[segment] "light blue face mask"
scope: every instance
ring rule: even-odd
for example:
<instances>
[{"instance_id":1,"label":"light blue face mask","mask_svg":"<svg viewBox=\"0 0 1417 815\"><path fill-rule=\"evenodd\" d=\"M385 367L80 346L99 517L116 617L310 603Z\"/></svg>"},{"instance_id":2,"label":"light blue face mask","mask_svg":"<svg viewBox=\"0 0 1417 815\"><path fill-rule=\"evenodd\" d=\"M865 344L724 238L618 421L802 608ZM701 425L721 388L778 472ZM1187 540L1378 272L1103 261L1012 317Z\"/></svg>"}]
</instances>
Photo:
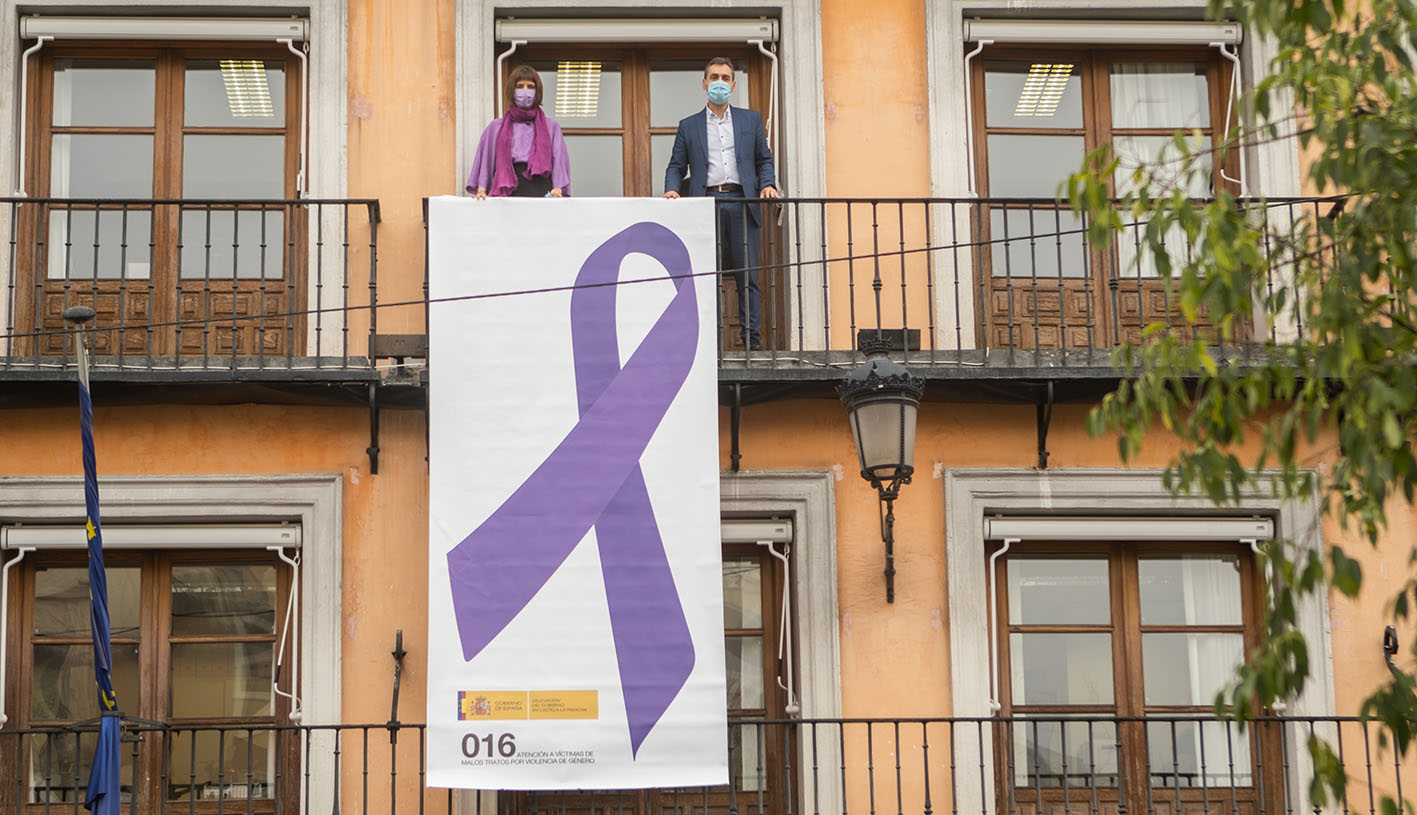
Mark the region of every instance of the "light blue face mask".
<instances>
[{"instance_id":1,"label":"light blue face mask","mask_svg":"<svg viewBox=\"0 0 1417 815\"><path fill-rule=\"evenodd\" d=\"M707 90L708 99L714 104L722 104L728 101L732 91L731 85L727 82L720 80L715 80L709 83Z\"/></svg>"}]
</instances>

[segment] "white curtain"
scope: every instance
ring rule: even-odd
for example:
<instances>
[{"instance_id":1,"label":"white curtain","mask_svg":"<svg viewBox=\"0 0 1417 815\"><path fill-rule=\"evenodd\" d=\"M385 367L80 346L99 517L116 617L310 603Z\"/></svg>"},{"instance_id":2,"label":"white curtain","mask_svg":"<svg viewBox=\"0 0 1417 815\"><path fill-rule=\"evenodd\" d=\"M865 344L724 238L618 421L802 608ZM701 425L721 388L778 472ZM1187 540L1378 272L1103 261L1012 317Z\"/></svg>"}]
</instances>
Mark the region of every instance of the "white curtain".
<instances>
[{"instance_id":1,"label":"white curtain","mask_svg":"<svg viewBox=\"0 0 1417 815\"><path fill-rule=\"evenodd\" d=\"M1191 556L1183 559L1180 564L1185 625L1241 624L1243 619L1239 576L1235 558L1215 556ZM1198 784L1210 786L1248 785L1250 773L1246 737L1234 731L1227 738L1226 724L1209 722L1188 729L1195 762L1194 771L1199 774ZM1210 705L1216 692L1228 681L1243 658L1243 635L1224 633L1189 634L1186 643L1192 705ZM1234 781L1230 777L1232 752L1234 757Z\"/></svg>"},{"instance_id":2,"label":"white curtain","mask_svg":"<svg viewBox=\"0 0 1417 815\"><path fill-rule=\"evenodd\" d=\"M1124 62L1111 65L1112 128L1183 127L1209 127L1209 112L1204 73L1195 62Z\"/></svg>"},{"instance_id":3,"label":"white curtain","mask_svg":"<svg viewBox=\"0 0 1417 815\"><path fill-rule=\"evenodd\" d=\"M65 198L70 196L71 136L56 134L51 141L51 148L49 196L53 198ZM63 211L50 209L49 214L48 242L49 241L47 274L50 279L63 279L66 275L67 254L64 250L68 239L67 219ZM65 125L70 123L73 103L72 73L55 70L53 85L53 105L55 125Z\"/></svg>"},{"instance_id":4,"label":"white curtain","mask_svg":"<svg viewBox=\"0 0 1417 815\"><path fill-rule=\"evenodd\" d=\"M1112 128L1199 128L1209 126L1209 111L1204 72L1195 64L1187 62L1125 62L1111 65L1111 89ZM1137 167L1165 158L1169 163L1161 165L1161 178L1184 184L1191 197L1207 197L1211 191L1207 180L1211 163L1207 154L1199 160L1205 175L1181 179L1182 166L1168 136L1132 136L1113 137L1113 150L1120 160L1115 182L1119 194L1126 194L1134 188L1130 177ZM1122 277L1156 277L1158 272L1154 259L1144 243L1145 222L1127 229L1119 239L1120 273ZM1163 239L1174 269L1189 256L1184 235L1180 230L1170 230ZM1190 146L1193 151L1208 147L1209 138Z\"/></svg>"}]
</instances>

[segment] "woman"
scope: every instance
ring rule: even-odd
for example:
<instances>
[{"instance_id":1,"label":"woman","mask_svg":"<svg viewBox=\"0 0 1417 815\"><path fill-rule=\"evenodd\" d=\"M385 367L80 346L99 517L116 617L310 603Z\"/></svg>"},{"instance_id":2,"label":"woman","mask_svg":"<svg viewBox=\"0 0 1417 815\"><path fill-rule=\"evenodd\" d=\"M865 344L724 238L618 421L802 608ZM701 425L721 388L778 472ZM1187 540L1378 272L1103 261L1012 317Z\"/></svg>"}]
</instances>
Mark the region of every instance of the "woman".
<instances>
[{"instance_id":1,"label":"woman","mask_svg":"<svg viewBox=\"0 0 1417 815\"><path fill-rule=\"evenodd\" d=\"M523 65L511 71L506 113L502 118L492 120L482 134L466 189L478 198L511 196L524 197L560 197L569 194L569 156L559 125L541 110L543 87L539 73L529 66Z\"/></svg>"}]
</instances>

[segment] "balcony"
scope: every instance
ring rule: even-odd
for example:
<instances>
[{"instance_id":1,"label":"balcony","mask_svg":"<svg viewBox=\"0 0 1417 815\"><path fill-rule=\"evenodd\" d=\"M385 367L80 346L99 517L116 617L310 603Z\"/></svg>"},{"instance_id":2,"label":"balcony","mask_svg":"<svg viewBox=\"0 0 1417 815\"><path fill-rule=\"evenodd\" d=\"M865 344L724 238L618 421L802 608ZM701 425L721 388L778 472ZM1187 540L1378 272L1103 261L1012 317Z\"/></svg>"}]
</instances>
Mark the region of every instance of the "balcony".
<instances>
[{"instance_id":1,"label":"balcony","mask_svg":"<svg viewBox=\"0 0 1417 815\"><path fill-rule=\"evenodd\" d=\"M763 370L805 377L860 363L857 338L880 329L902 359L928 378L1113 376L1112 351L1139 338L1146 325L1163 322L1187 338L1211 338L1226 353L1237 354L1302 330L1298 315L1285 315L1269 329L1264 313L1229 336L1222 336L1203 314L1196 323L1184 320L1174 288L1160 277L1144 248L1145 223L1131 224L1110 249L1091 248L1085 240L1086 220L1052 201L1011 199L800 199L758 204L775 228L764 229L762 242L763 351L744 352L735 325L726 325L720 356L724 380L761 378ZM1288 233L1301 224L1315 234L1336 199L1242 201L1256 227L1270 234ZM736 316L736 286L724 285L722 313ZM1268 292L1289 284L1277 273L1262 282ZM1173 257L1182 257L1189 249L1180 235L1173 239Z\"/></svg>"},{"instance_id":2,"label":"balcony","mask_svg":"<svg viewBox=\"0 0 1417 815\"><path fill-rule=\"evenodd\" d=\"M68 306L83 305L98 312L89 336L94 379L134 382L333 381L375 381L380 297L377 270L379 208L377 200L153 200L0 198L0 228L8 238L8 250L0 261L0 377L11 381L73 379L73 342L60 316Z\"/></svg>"},{"instance_id":3,"label":"balcony","mask_svg":"<svg viewBox=\"0 0 1417 815\"><path fill-rule=\"evenodd\" d=\"M1224 337L1204 317L1193 323L1182 318L1178 297L1143 254L1144 223L1131 225L1112 248L1097 249L1085 243L1086 221L1053 201L1014 199L882 199L785 199L753 202L763 216L758 270L762 301L762 350L746 350L740 335L736 285L726 276L720 283L719 369L723 385L823 387L863 360L857 344L861 334L880 332L913 371L937 383L931 391L974 388L980 381L1030 391L1042 380L1079 390L1096 390L1099 381L1117 378L1112 353L1154 322L1168 323L1184 336L1213 338L1223 354L1242 357L1266 340L1291 336L1303 329L1296 314L1283 315L1270 327L1266 315L1257 309L1253 322ZM1277 235L1303 225L1315 236L1338 199L1309 198L1242 202L1257 226ZM1290 284L1278 273L1262 282L1268 293ZM1176 257L1188 251L1184 241L1174 239Z\"/></svg>"},{"instance_id":4,"label":"balcony","mask_svg":"<svg viewBox=\"0 0 1417 815\"><path fill-rule=\"evenodd\" d=\"M1383 796L1399 795L1417 781L1417 767L1397 759L1381 726L1351 717L1266 717L1244 729L1199 715L1137 718L1089 715L1063 718L906 718L734 721L727 738L733 784L713 788L468 794L461 802L450 792L423 788L426 754L422 725L277 726L273 725L173 726L131 722L124 735L122 793L126 812L255 813L404 812L493 815L650 815L838 813L844 815L963 813L1126 813L1285 813L1313 810L1306 796L1310 774L1306 741L1313 734L1327 739L1349 775L1343 810L1374 813ZM81 811L94 727L0 731L0 766L10 783L0 784L0 811L36 814Z\"/></svg>"}]
</instances>

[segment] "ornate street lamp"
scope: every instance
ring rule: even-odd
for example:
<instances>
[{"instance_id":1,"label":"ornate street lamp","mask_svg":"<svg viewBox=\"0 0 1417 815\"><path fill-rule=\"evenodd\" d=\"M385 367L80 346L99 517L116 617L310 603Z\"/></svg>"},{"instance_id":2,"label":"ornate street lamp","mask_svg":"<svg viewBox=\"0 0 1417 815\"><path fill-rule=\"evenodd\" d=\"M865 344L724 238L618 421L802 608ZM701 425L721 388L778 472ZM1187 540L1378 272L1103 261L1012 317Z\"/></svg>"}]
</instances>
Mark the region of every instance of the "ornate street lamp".
<instances>
[{"instance_id":1,"label":"ornate street lamp","mask_svg":"<svg viewBox=\"0 0 1417 815\"><path fill-rule=\"evenodd\" d=\"M886 600L889 604L894 602L893 503L898 496L900 487L909 483L912 475L917 414L923 387L923 380L910 374L904 366L889 359L886 355L890 345L877 338L868 338L859 343L868 360L838 385L837 391L846 408L860 462L861 476L875 488L883 511L882 536L885 547Z\"/></svg>"}]
</instances>

